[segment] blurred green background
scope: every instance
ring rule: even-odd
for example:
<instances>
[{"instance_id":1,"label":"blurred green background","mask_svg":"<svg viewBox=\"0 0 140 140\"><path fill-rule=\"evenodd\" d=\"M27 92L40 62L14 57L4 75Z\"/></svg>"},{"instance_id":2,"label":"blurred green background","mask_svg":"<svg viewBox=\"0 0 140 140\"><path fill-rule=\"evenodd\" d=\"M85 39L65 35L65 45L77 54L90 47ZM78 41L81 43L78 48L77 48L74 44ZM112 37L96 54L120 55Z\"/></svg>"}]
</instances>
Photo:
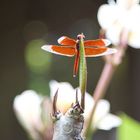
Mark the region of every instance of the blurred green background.
<instances>
[{"instance_id":1,"label":"blurred green background","mask_svg":"<svg viewBox=\"0 0 140 140\"><path fill-rule=\"evenodd\" d=\"M13 112L12 104L15 96L25 90L31 88L35 88L45 94L49 93L47 81L54 79L58 81L69 81L74 87L78 87L78 78L73 78L72 75L74 58L70 58L54 55L53 56L41 50L40 46L47 43L50 44L56 44L59 37L65 35L76 38L77 34L83 32L87 39L94 39L98 38L100 28L97 19L97 12L100 5L107 2L104 0L68 0L70 1L62 0L57 1L51 0L16 0L10 1L6 0L1 2L0 7L0 80L0 140L23 140L27 139L26 135L22 128L18 123ZM139 112L140 101L140 50L129 48L123 62L117 70L108 89L106 97L111 102L111 111L114 113L121 111L123 111L138 121L140 121L140 110ZM104 63L101 58L87 58L88 68L88 85L87 90L90 94L93 92L103 67Z\"/></svg>"}]
</instances>

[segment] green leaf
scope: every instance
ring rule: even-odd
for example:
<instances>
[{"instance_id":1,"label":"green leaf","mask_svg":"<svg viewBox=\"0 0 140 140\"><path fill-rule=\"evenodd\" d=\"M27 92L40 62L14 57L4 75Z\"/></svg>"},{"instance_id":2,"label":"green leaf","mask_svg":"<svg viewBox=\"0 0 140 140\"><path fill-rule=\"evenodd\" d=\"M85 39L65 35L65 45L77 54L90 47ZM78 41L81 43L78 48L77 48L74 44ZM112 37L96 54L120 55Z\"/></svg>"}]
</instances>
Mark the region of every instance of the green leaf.
<instances>
[{"instance_id":1,"label":"green leaf","mask_svg":"<svg viewBox=\"0 0 140 140\"><path fill-rule=\"evenodd\" d=\"M81 95L82 93L81 98L81 105L84 110L85 102L84 104L85 100L85 94L86 90L87 78L87 68L85 55L85 51L83 38L81 38L79 42L79 47L80 51L79 49L80 53L80 62L79 66L80 64L79 69L79 83L81 91Z\"/></svg>"},{"instance_id":2,"label":"green leaf","mask_svg":"<svg viewBox=\"0 0 140 140\"><path fill-rule=\"evenodd\" d=\"M122 121L122 125L118 128L118 139L121 140L140 140L140 123L131 118L124 114L122 114L121 117Z\"/></svg>"}]
</instances>

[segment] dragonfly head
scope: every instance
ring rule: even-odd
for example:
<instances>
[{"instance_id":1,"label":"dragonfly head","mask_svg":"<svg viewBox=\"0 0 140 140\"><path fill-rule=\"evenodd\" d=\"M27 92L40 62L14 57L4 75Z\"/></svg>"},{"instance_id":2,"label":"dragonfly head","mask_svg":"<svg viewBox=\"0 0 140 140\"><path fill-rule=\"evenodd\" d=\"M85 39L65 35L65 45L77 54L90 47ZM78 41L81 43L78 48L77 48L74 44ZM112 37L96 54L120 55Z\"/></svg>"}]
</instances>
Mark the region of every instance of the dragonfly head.
<instances>
[{"instance_id":1,"label":"dragonfly head","mask_svg":"<svg viewBox=\"0 0 140 140\"><path fill-rule=\"evenodd\" d=\"M83 33L79 34L78 33L77 38L78 40L86 38L85 37Z\"/></svg>"}]
</instances>

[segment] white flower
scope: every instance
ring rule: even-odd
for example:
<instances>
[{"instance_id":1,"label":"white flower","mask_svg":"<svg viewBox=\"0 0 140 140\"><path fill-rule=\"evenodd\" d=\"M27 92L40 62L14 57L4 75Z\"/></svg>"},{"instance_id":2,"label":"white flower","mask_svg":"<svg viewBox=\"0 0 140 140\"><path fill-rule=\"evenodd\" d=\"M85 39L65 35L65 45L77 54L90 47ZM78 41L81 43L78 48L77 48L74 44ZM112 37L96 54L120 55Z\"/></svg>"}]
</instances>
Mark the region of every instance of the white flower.
<instances>
[{"instance_id":1,"label":"white flower","mask_svg":"<svg viewBox=\"0 0 140 140\"><path fill-rule=\"evenodd\" d=\"M40 107L43 98L36 93L35 91L31 90L27 90L22 93L22 94L15 97L13 105L15 113L18 119L25 129L28 131L31 136L32 137L36 139L37 136L36 131L37 129L38 131L42 129L41 114L41 105Z\"/></svg>"},{"instance_id":2,"label":"white flower","mask_svg":"<svg viewBox=\"0 0 140 140\"><path fill-rule=\"evenodd\" d=\"M100 7L98 11L98 19L99 23L101 26L106 32L106 37L111 40L113 44L118 45L120 42L120 34L125 30L126 30L130 33L128 33L128 38L127 43L132 47L136 48L140 48L140 25L140 17L139 19L140 11L140 5L138 4L139 0L118 0L116 1L118 2L114 3L105 4L101 6Z\"/></svg>"},{"instance_id":3,"label":"white flower","mask_svg":"<svg viewBox=\"0 0 140 140\"><path fill-rule=\"evenodd\" d=\"M51 95L52 99L57 89L59 89L58 91L57 108L64 113L70 108L72 103L75 103L76 95L76 89L75 89L67 82L58 82L53 80L53 81L50 82ZM98 103L93 120L93 127L96 128L101 129L108 130L114 127L116 127L121 124L121 119L120 121L119 117L118 117L114 115L109 113L110 109L110 105L108 101L106 100L100 100ZM91 110L94 105L94 101L91 95L87 93L85 95L85 113L84 111L85 120L86 122L88 118L89 120L89 116L91 112ZM78 99L80 99L80 90L78 93Z\"/></svg>"}]
</instances>

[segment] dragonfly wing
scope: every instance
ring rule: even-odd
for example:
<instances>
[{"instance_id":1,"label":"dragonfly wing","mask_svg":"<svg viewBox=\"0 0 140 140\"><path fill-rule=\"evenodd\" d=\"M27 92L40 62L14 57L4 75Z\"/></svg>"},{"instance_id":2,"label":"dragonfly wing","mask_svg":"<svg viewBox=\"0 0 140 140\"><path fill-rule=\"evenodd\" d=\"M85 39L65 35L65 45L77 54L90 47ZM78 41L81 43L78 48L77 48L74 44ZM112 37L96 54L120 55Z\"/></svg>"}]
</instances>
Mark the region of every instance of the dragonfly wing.
<instances>
[{"instance_id":1,"label":"dragonfly wing","mask_svg":"<svg viewBox=\"0 0 140 140\"><path fill-rule=\"evenodd\" d=\"M84 46L93 47L101 47L110 45L111 43L109 40L105 39L99 39L95 40L88 40L84 41Z\"/></svg>"},{"instance_id":2,"label":"dragonfly wing","mask_svg":"<svg viewBox=\"0 0 140 140\"><path fill-rule=\"evenodd\" d=\"M64 46L50 45L45 45L41 47L43 50L56 54L61 55L67 56L71 57L75 55L75 48L71 46Z\"/></svg>"},{"instance_id":3,"label":"dragonfly wing","mask_svg":"<svg viewBox=\"0 0 140 140\"><path fill-rule=\"evenodd\" d=\"M97 49L93 48L85 48L85 53L86 57L96 57L106 55L112 54L117 52L117 50L113 48L110 48L103 47L99 48L95 48Z\"/></svg>"},{"instance_id":4,"label":"dragonfly wing","mask_svg":"<svg viewBox=\"0 0 140 140\"><path fill-rule=\"evenodd\" d=\"M72 46L76 45L76 41L73 39L66 36L63 36L58 39L58 43L62 45L67 45Z\"/></svg>"}]
</instances>

